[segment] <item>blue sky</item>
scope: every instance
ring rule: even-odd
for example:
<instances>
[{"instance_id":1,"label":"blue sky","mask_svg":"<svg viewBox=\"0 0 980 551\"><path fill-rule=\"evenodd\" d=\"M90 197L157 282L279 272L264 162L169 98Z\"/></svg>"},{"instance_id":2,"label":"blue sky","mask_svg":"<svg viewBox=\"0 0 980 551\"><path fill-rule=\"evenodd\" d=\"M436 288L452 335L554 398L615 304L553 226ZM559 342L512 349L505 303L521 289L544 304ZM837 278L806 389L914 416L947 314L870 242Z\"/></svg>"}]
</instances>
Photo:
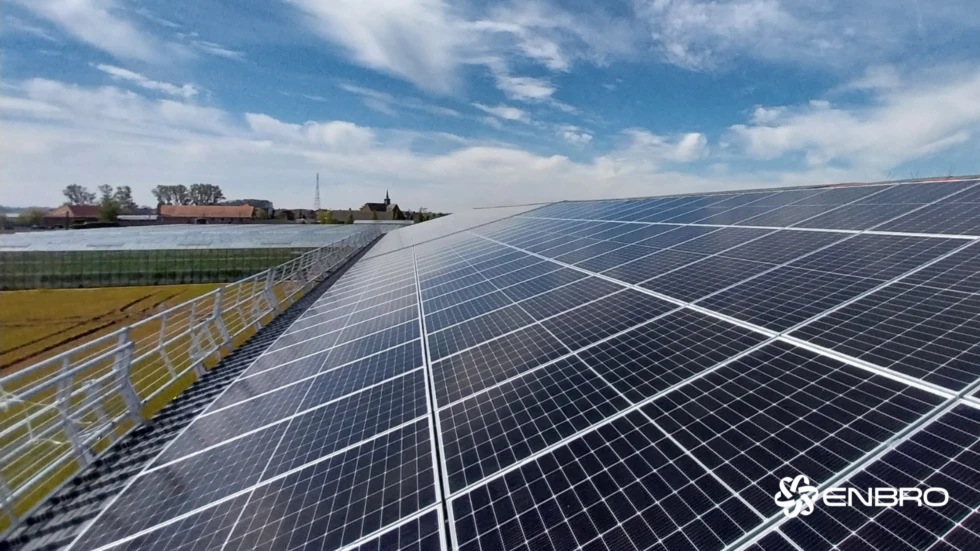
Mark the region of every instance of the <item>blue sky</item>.
<instances>
[{"instance_id":1,"label":"blue sky","mask_svg":"<svg viewBox=\"0 0 980 551\"><path fill-rule=\"evenodd\" d=\"M402 207L441 210L564 199L666 194L690 191L805 184L980 172L980 13L973 0L848 2L835 0L689 0L457 2L434 0L273 0L250 2L167 0L9 0L0 19L3 78L0 93L0 204L60 204L64 185L130 184L138 202L150 204L153 185L204 182L221 185L228 197L268 198L281 207L311 207L315 172L321 173L323 205L340 208L378 199L387 188Z\"/></svg>"}]
</instances>

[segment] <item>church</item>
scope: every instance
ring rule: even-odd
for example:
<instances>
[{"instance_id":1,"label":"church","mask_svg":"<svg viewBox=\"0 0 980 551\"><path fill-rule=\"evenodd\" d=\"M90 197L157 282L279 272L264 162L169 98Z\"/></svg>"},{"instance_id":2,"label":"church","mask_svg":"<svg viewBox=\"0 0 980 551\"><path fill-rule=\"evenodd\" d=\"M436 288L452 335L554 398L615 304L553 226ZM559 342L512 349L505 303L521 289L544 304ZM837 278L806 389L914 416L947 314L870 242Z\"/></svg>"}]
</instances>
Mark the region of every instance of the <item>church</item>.
<instances>
[{"instance_id":1,"label":"church","mask_svg":"<svg viewBox=\"0 0 980 551\"><path fill-rule=\"evenodd\" d=\"M390 198L389 194L386 189L386 193L383 202L367 202L358 210L349 209L345 210L329 210L333 219L339 222L344 222L349 218L355 221L376 221L406 220L405 216L397 204L393 204ZM320 213L324 213L327 210L321 210Z\"/></svg>"},{"instance_id":2,"label":"church","mask_svg":"<svg viewBox=\"0 0 980 551\"><path fill-rule=\"evenodd\" d=\"M360 210L363 212L369 213L374 212L379 213L379 219L380 217L380 213L384 213L391 212L399 208L397 205L392 205L391 202L388 191L386 189L385 199L380 203L376 203L368 202L363 205Z\"/></svg>"}]
</instances>

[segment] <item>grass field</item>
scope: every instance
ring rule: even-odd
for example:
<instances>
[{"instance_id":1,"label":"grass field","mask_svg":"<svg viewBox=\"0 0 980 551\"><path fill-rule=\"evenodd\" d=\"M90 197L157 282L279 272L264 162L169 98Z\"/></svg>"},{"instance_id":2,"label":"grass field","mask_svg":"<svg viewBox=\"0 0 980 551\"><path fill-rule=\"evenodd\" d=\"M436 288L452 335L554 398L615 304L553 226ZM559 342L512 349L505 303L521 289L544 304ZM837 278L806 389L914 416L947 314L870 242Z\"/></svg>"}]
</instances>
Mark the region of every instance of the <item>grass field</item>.
<instances>
[{"instance_id":1,"label":"grass field","mask_svg":"<svg viewBox=\"0 0 980 551\"><path fill-rule=\"evenodd\" d=\"M25 367L150 316L159 311L215 289L220 284L196 284L192 285L177 285L80 289L50 289L0 292L0 375Z\"/></svg>"}]
</instances>

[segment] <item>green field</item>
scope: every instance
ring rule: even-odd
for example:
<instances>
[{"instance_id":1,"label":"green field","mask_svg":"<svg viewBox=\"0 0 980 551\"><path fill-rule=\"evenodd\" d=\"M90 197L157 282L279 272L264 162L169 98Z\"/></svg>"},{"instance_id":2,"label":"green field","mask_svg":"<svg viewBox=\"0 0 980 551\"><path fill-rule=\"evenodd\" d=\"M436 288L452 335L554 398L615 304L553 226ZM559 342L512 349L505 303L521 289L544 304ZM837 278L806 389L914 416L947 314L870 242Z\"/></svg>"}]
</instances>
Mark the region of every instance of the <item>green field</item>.
<instances>
[{"instance_id":1,"label":"green field","mask_svg":"<svg viewBox=\"0 0 980 551\"><path fill-rule=\"evenodd\" d=\"M0 290L10 290L170 285L229 282L237 280L283 263L304 253L309 249L255 248L249 249L136 250L130 251L114 250L32 252L0 252Z\"/></svg>"}]
</instances>

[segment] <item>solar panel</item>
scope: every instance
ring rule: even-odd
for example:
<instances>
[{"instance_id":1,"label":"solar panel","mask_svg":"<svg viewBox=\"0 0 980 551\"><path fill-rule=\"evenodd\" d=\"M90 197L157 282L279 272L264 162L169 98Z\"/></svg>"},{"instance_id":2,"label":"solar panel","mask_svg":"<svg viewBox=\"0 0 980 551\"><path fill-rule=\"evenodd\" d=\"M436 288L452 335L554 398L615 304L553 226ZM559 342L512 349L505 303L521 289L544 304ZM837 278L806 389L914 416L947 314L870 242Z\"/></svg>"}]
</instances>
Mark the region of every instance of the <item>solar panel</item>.
<instances>
[{"instance_id":1,"label":"solar panel","mask_svg":"<svg viewBox=\"0 0 980 551\"><path fill-rule=\"evenodd\" d=\"M980 183L975 179L564 203L481 212L470 221L443 219L390 233L315 303L85 529L74 548L259 549L639 549L676 550L973 549L980 545L980 242ZM947 488L949 507L830 507L818 501L812 514L789 518L774 498L783 480L801 475L822 491L843 485Z\"/></svg>"}]
</instances>

